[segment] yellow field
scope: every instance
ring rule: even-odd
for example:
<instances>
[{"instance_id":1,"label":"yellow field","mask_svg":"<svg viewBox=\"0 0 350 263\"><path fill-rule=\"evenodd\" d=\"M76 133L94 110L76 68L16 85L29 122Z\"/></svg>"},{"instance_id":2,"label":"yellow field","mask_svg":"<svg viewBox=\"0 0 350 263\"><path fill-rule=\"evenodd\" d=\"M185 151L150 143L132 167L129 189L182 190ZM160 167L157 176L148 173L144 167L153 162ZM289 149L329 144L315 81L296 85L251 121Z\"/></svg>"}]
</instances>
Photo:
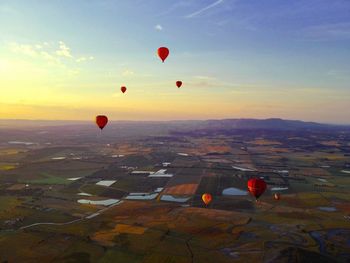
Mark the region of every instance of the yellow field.
<instances>
[{"instance_id":1,"label":"yellow field","mask_svg":"<svg viewBox=\"0 0 350 263\"><path fill-rule=\"evenodd\" d=\"M7 164L0 164L0 170L10 170L16 168L16 166L15 165Z\"/></svg>"},{"instance_id":2,"label":"yellow field","mask_svg":"<svg viewBox=\"0 0 350 263\"><path fill-rule=\"evenodd\" d=\"M142 235L148 229L143 227L138 226L123 224L117 224L113 229L109 229L106 231L101 231L97 232L93 235L92 239L102 244L104 244L110 246L114 245L113 241L116 235L123 234L129 234Z\"/></svg>"},{"instance_id":3,"label":"yellow field","mask_svg":"<svg viewBox=\"0 0 350 263\"><path fill-rule=\"evenodd\" d=\"M211 152L220 153L222 153L231 152L232 148L228 145L227 145L225 141L220 139L214 140L205 138L201 138L201 139L192 140L195 145L195 147L188 149L186 149L187 152L193 155L204 155Z\"/></svg>"},{"instance_id":4,"label":"yellow field","mask_svg":"<svg viewBox=\"0 0 350 263\"><path fill-rule=\"evenodd\" d=\"M248 142L250 143L258 145L280 145L281 143L277 141L267 140L262 139L258 139L256 140Z\"/></svg>"},{"instance_id":5,"label":"yellow field","mask_svg":"<svg viewBox=\"0 0 350 263\"><path fill-rule=\"evenodd\" d=\"M146 228L138 226L134 226L125 224L119 224L115 227L115 231L118 233L136 234L144 234Z\"/></svg>"},{"instance_id":6,"label":"yellow field","mask_svg":"<svg viewBox=\"0 0 350 263\"><path fill-rule=\"evenodd\" d=\"M7 148L5 149L0 149L0 155L9 155L18 154L20 151L21 153L21 151L17 149ZM23 153L23 150L22 151Z\"/></svg>"},{"instance_id":7,"label":"yellow field","mask_svg":"<svg viewBox=\"0 0 350 263\"><path fill-rule=\"evenodd\" d=\"M15 208L19 205L24 202L15 197L9 196L0 196L0 208L1 206L0 215L0 219L3 220L12 219L18 216L24 216L23 212L19 209Z\"/></svg>"}]
</instances>

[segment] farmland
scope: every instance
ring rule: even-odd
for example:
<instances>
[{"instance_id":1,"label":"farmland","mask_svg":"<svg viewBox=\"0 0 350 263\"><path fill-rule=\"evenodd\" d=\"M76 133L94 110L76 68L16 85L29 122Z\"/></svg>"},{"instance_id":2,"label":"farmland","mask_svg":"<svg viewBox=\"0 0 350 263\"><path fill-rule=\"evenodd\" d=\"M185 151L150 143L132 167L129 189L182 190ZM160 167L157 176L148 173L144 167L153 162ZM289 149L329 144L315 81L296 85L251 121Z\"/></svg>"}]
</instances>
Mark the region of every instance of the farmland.
<instances>
[{"instance_id":1,"label":"farmland","mask_svg":"<svg viewBox=\"0 0 350 263\"><path fill-rule=\"evenodd\" d=\"M306 262L345 262L349 261L350 237L350 174L345 172L350 170L350 130L343 129L306 131L297 130L233 129L227 130L189 126L185 128L170 124L168 129L161 123L158 130L152 124L130 124L126 123L121 130L133 127L133 134L112 132L115 124L100 137L96 137L94 129L85 127L80 128L53 127L27 128L15 133L5 128L0 128L0 260L11 262L108 262L116 258L122 262L266 262L302 259ZM268 187L257 203L246 191L247 179L258 176L266 181ZM206 206L201 199L202 193L210 193L214 200ZM277 201L272 196L277 192L281 194L281 200Z\"/></svg>"}]
</instances>

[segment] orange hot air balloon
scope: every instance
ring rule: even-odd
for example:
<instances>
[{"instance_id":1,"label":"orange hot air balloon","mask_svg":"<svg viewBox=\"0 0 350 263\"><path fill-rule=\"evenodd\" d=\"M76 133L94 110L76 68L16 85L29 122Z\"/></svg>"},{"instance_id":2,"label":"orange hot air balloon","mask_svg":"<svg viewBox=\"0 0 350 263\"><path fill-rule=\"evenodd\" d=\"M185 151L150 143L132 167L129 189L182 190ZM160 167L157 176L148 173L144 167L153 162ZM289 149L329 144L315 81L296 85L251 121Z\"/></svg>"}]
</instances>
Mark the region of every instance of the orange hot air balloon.
<instances>
[{"instance_id":1,"label":"orange hot air balloon","mask_svg":"<svg viewBox=\"0 0 350 263\"><path fill-rule=\"evenodd\" d=\"M176 81L176 85L179 89L182 85L182 81Z\"/></svg>"},{"instance_id":2,"label":"orange hot air balloon","mask_svg":"<svg viewBox=\"0 0 350 263\"><path fill-rule=\"evenodd\" d=\"M108 118L106 116L102 115L98 115L97 117L96 115L96 123L98 127L102 130L106 125L108 122Z\"/></svg>"},{"instance_id":3,"label":"orange hot air balloon","mask_svg":"<svg viewBox=\"0 0 350 263\"><path fill-rule=\"evenodd\" d=\"M266 189L266 184L264 180L259 178L253 178L249 180L247 184L249 192L256 198L256 200L263 194Z\"/></svg>"},{"instance_id":4,"label":"orange hot air balloon","mask_svg":"<svg viewBox=\"0 0 350 263\"><path fill-rule=\"evenodd\" d=\"M169 53L169 49L165 47L162 47L158 48L158 52L157 50L158 55L164 64L165 59L168 57Z\"/></svg>"},{"instance_id":5,"label":"orange hot air balloon","mask_svg":"<svg viewBox=\"0 0 350 263\"><path fill-rule=\"evenodd\" d=\"M124 94L125 93L127 89L124 85L123 87L122 85L121 90Z\"/></svg>"},{"instance_id":6,"label":"orange hot air balloon","mask_svg":"<svg viewBox=\"0 0 350 263\"><path fill-rule=\"evenodd\" d=\"M202 195L202 199L205 204L208 205L212 200L212 195L208 193L206 193Z\"/></svg>"},{"instance_id":7,"label":"orange hot air balloon","mask_svg":"<svg viewBox=\"0 0 350 263\"><path fill-rule=\"evenodd\" d=\"M276 200L280 200L281 196L280 198L280 193L275 193L274 196L275 201Z\"/></svg>"}]
</instances>

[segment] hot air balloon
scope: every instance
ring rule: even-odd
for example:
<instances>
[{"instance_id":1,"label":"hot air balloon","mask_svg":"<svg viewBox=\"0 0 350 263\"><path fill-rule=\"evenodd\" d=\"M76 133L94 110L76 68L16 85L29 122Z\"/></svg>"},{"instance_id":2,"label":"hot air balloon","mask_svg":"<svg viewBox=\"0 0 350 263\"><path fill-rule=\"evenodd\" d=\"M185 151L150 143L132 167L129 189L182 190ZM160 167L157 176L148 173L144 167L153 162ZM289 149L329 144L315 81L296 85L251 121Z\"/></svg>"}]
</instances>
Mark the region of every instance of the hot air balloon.
<instances>
[{"instance_id":1,"label":"hot air balloon","mask_svg":"<svg viewBox=\"0 0 350 263\"><path fill-rule=\"evenodd\" d=\"M266 184L264 180L259 178L253 178L249 180L248 179L247 187L248 185L248 190L256 199L256 200L263 194L266 189Z\"/></svg>"},{"instance_id":2,"label":"hot air balloon","mask_svg":"<svg viewBox=\"0 0 350 263\"><path fill-rule=\"evenodd\" d=\"M274 196L275 201L276 200L280 200L280 193L275 193Z\"/></svg>"},{"instance_id":3,"label":"hot air balloon","mask_svg":"<svg viewBox=\"0 0 350 263\"><path fill-rule=\"evenodd\" d=\"M202 196L203 203L204 202L207 206L212 200L212 195L208 193L204 193Z\"/></svg>"},{"instance_id":4,"label":"hot air balloon","mask_svg":"<svg viewBox=\"0 0 350 263\"><path fill-rule=\"evenodd\" d=\"M96 123L98 127L102 130L106 125L108 122L108 118L106 116L102 115L98 115L97 117L96 115Z\"/></svg>"},{"instance_id":5,"label":"hot air balloon","mask_svg":"<svg viewBox=\"0 0 350 263\"><path fill-rule=\"evenodd\" d=\"M176 85L179 89L182 85L182 81L176 81Z\"/></svg>"},{"instance_id":6,"label":"hot air balloon","mask_svg":"<svg viewBox=\"0 0 350 263\"><path fill-rule=\"evenodd\" d=\"M165 59L168 57L169 53L169 49L165 47L162 47L158 48L158 52L157 50L158 55L164 64Z\"/></svg>"},{"instance_id":7,"label":"hot air balloon","mask_svg":"<svg viewBox=\"0 0 350 263\"><path fill-rule=\"evenodd\" d=\"M122 85L121 90L124 94L125 93L127 89L124 85L123 87Z\"/></svg>"}]
</instances>

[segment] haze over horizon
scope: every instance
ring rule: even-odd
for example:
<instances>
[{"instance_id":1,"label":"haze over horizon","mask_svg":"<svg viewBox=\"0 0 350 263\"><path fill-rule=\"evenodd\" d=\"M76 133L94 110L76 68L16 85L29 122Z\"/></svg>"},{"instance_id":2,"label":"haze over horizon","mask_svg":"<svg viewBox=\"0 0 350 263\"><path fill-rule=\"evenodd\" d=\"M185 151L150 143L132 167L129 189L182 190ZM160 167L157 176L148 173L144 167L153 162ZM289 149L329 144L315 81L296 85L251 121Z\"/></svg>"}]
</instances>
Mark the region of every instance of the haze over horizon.
<instances>
[{"instance_id":1,"label":"haze over horizon","mask_svg":"<svg viewBox=\"0 0 350 263\"><path fill-rule=\"evenodd\" d=\"M271 118L262 119L256 118L236 118L214 119L184 119L162 120L131 120L109 119L110 124L122 122L120 123L173 123L192 122L190 121L201 123L201 122L216 121L255 121L257 125L261 121L263 122L276 121L275 124L281 125L281 122L286 122L286 124L292 122L298 122L306 124L304 125L311 124L330 125L339 126L350 127L350 123L326 123L309 121L301 120L291 120L271 117ZM94 120L65 120L63 119L59 120L37 119L0 119L0 125L10 125L14 124L18 126L26 126L29 122L29 125L33 125L35 123L39 123L40 127L42 125L75 125L88 124L96 121Z\"/></svg>"},{"instance_id":2,"label":"haze over horizon","mask_svg":"<svg viewBox=\"0 0 350 263\"><path fill-rule=\"evenodd\" d=\"M112 120L192 120L238 118L278 118L341 124L350 124L349 104L350 98L349 82L350 78L350 2L345 0L303 0L291 3L274 0L264 1L223 0L163 1L159 0L145 1L138 0L67 1L3 0L0 4L0 119L83 120L92 120L96 114L106 114ZM164 65L156 56L156 49L161 46L169 46L170 54ZM179 90L175 85L176 80L182 80L184 84ZM129 89L124 95L119 90L123 84Z\"/></svg>"}]
</instances>

